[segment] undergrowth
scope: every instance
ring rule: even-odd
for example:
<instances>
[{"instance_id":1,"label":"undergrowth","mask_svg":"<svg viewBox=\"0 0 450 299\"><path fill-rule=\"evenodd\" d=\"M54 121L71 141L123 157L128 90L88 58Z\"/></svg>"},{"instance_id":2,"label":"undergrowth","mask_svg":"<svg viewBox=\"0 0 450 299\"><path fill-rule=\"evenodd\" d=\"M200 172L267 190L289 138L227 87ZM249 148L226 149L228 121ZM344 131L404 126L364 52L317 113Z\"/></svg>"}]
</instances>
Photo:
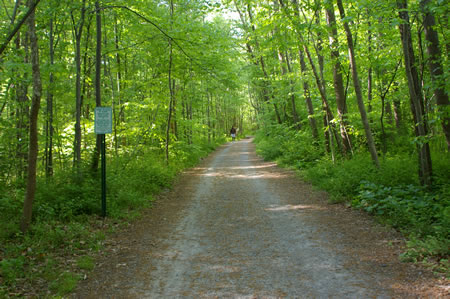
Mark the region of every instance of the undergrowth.
<instances>
[{"instance_id":1,"label":"undergrowth","mask_svg":"<svg viewBox=\"0 0 450 299\"><path fill-rule=\"evenodd\" d=\"M417 158L414 150L410 150L403 145L402 150L391 150L395 154L386 155L380 158L380 169L376 168L365 150L354 148L355 153L351 159L336 158L334 162L325 152L323 145L318 145L312 138L310 132L301 132L278 125L267 127L260 131L255 139L257 146L257 152L267 160L275 160L281 165L298 170L300 176L319 188L328 191L333 202L349 202L355 209L361 209L374 216L382 223L389 225L402 232L408 238L407 251L402 254L401 258L406 261L423 262L431 266L438 272L449 277L450 233L450 166L448 162L448 153L433 152L433 187L426 189L418 184Z\"/></svg>"},{"instance_id":2,"label":"undergrowth","mask_svg":"<svg viewBox=\"0 0 450 299\"><path fill-rule=\"evenodd\" d=\"M167 166L162 151L149 151L137 154L123 154L119 157L107 157L107 218L101 218L101 196L100 171L93 173L88 165L83 165L79 171L59 169L52 178L38 177L36 198L33 207L33 220L30 231L23 235L18 228L23 206L24 190L0 182L0 245L0 298L9 297L42 297L63 296L73 291L77 284L95 265L91 256L102 248L106 235L117 227L138 216L144 208L150 206L155 196L161 189L169 188L176 175L182 170L198 163L199 159L205 156L215 148L214 144L192 145L175 142L171 148L170 162Z\"/></svg>"}]
</instances>

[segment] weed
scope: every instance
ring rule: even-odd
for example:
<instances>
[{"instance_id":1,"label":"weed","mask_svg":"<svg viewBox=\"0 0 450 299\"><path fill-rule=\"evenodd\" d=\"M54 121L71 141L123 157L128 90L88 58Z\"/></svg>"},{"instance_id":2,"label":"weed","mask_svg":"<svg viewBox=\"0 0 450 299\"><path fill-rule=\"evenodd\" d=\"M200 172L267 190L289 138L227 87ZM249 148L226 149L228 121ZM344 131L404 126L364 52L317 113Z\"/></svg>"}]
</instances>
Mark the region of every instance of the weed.
<instances>
[{"instance_id":1,"label":"weed","mask_svg":"<svg viewBox=\"0 0 450 299\"><path fill-rule=\"evenodd\" d=\"M77 266L81 269L90 271L94 269L95 265L93 258L89 256L81 256L77 261Z\"/></svg>"},{"instance_id":2,"label":"weed","mask_svg":"<svg viewBox=\"0 0 450 299\"><path fill-rule=\"evenodd\" d=\"M25 258L22 256L20 256L16 258L4 259L0 262L0 273L3 278L5 285L12 285L16 279L24 277L24 272Z\"/></svg>"},{"instance_id":3,"label":"weed","mask_svg":"<svg viewBox=\"0 0 450 299\"><path fill-rule=\"evenodd\" d=\"M74 273L68 272L64 272L54 281L50 283L49 288L57 294L62 296L67 294L73 291L77 284L77 283L80 279L79 275Z\"/></svg>"}]
</instances>

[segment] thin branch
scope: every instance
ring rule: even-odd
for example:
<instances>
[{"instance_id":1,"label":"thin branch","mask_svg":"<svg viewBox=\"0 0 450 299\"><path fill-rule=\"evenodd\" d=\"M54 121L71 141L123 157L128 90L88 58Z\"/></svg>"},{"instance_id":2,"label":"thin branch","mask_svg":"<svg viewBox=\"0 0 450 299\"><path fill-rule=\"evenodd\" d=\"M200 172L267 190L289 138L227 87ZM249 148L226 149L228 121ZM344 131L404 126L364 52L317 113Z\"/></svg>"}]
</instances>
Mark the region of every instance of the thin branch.
<instances>
[{"instance_id":1,"label":"thin branch","mask_svg":"<svg viewBox=\"0 0 450 299\"><path fill-rule=\"evenodd\" d=\"M21 27L32 13L33 13L37 6L40 1L41 0L35 0L35 1L24 16L18 23L10 33L3 44L0 47L0 57L1 57L6 48L9 43L20 29Z\"/></svg>"},{"instance_id":2,"label":"thin branch","mask_svg":"<svg viewBox=\"0 0 450 299\"><path fill-rule=\"evenodd\" d=\"M399 66L401 65L402 60L401 58L398 62L396 67L394 71L391 79L383 95L382 96L383 100L385 98L389 90L395 79Z\"/></svg>"},{"instance_id":3,"label":"thin branch","mask_svg":"<svg viewBox=\"0 0 450 299\"><path fill-rule=\"evenodd\" d=\"M10 15L8 11L7 7L4 0L2 0L3 5L5 9L6 14L11 21L11 23L13 23L13 19Z\"/></svg>"}]
</instances>

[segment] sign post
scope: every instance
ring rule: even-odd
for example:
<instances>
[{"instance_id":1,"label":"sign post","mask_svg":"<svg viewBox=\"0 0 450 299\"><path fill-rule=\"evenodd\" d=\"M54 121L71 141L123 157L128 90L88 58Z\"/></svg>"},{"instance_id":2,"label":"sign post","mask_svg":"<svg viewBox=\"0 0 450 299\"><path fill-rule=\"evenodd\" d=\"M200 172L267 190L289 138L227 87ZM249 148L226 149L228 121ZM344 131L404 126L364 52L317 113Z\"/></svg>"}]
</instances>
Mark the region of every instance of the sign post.
<instances>
[{"instance_id":1,"label":"sign post","mask_svg":"<svg viewBox=\"0 0 450 299\"><path fill-rule=\"evenodd\" d=\"M95 134L100 135L101 141L101 186L102 192L101 196L102 214L103 217L106 217L106 153L105 134L112 133L112 107L95 107Z\"/></svg>"}]
</instances>

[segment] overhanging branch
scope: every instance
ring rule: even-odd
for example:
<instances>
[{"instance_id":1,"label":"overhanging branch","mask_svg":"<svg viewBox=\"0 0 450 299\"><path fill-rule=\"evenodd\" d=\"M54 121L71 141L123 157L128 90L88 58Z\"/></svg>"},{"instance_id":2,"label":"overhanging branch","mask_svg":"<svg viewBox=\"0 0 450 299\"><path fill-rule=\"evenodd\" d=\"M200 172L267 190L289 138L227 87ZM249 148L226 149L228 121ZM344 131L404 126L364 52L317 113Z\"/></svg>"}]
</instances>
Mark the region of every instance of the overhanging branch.
<instances>
[{"instance_id":1,"label":"overhanging branch","mask_svg":"<svg viewBox=\"0 0 450 299\"><path fill-rule=\"evenodd\" d=\"M29 9L22 19L21 19L10 33L3 44L0 47L0 57L1 57L6 48L9 43L20 29L21 27L32 13L33 13L37 6L40 1L41 0L35 0L33 4Z\"/></svg>"}]
</instances>

